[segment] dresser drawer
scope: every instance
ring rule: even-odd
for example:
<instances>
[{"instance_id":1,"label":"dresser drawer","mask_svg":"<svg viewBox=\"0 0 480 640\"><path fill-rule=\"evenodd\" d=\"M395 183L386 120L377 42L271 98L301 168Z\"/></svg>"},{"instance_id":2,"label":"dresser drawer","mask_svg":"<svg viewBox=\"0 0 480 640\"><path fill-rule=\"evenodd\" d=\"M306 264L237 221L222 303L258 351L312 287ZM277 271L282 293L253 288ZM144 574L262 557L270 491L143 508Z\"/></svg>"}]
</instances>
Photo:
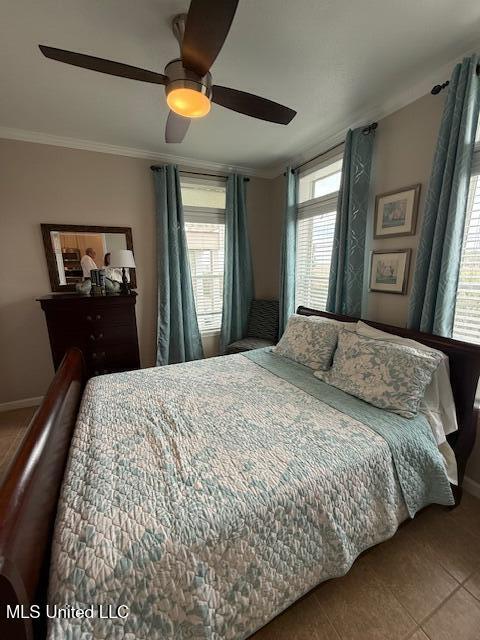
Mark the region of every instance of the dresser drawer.
<instances>
[{"instance_id":1,"label":"dresser drawer","mask_svg":"<svg viewBox=\"0 0 480 640\"><path fill-rule=\"evenodd\" d=\"M100 327L109 326L122 325L130 323L135 320L134 310L132 309L124 313L119 313L117 308L111 309L107 307L96 307L92 309L80 309L78 315L72 316L71 311L63 308L53 310L49 315L48 320L48 324L60 330L73 332L94 330Z\"/></svg>"},{"instance_id":2,"label":"dresser drawer","mask_svg":"<svg viewBox=\"0 0 480 640\"><path fill-rule=\"evenodd\" d=\"M49 332L55 336L54 341L55 349L64 352L71 347L77 347L85 353L92 351L99 350L108 346L113 347L117 346L121 349L123 346L132 342L132 332L136 336L136 326L129 323L109 326L94 326L82 328L73 327L61 332L57 331L55 326L49 326Z\"/></svg>"},{"instance_id":3,"label":"dresser drawer","mask_svg":"<svg viewBox=\"0 0 480 640\"><path fill-rule=\"evenodd\" d=\"M117 309L113 309L107 306L103 307L97 307L97 309L85 311L82 318L80 320L85 324L83 326L95 328L101 326L112 326L124 324L130 322L135 317L133 308L127 312L122 314L119 314Z\"/></svg>"},{"instance_id":4,"label":"dresser drawer","mask_svg":"<svg viewBox=\"0 0 480 640\"><path fill-rule=\"evenodd\" d=\"M93 325L87 328L83 333L85 337L84 340L85 344L90 348L99 348L102 346L121 346L129 341L132 331L132 324L128 322L123 324L107 325Z\"/></svg>"},{"instance_id":5,"label":"dresser drawer","mask_svg":"<svg viewBox=\"0 0 480 640\"><path fill-rule=\"evenodd\" d=\"M54 366L58 367L66 351L71 347L81 348L85 358L88 375L94 375L138 368L140 367L135 312L136 295L104 297L77 296L73 293L41 297L40 301L46 316Z\"/></svg>"},{"instance_id":6,"label":"dresser drawer","mask_svg":"<svg viewBox=\"0 0 480 640\"><path fill-rule=\"evenodd\" d=\"M100 373L139 368L138 345L130 340L131 333L131 329L129 325L116 325L116 326L95 330L88 334L87 340L83 350L87 365L96 372L101 369Z\"/></svg>"},{"instance_id":7,"label":"dresser drawer","mask_svg":"<svg viewBox=\"0 0 480 640\"><path fill-rule=\"evenodd\" d=\"M86 365L90 375L97 375L111 373L139 368L138 355L135 349L129 348L123 349L106 347L99 349L85 351L85 357Z\"/></svg>"}]
</instances>

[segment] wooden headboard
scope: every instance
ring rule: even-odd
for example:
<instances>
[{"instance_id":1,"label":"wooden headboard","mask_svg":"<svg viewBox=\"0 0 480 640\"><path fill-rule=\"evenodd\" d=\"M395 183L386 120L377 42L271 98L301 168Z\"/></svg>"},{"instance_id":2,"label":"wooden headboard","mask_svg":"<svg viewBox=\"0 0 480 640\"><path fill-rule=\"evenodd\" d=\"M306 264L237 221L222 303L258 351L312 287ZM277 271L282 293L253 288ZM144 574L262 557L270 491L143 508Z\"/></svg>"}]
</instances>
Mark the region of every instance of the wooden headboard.
<instances>
[{"instance_id":1,"label":"wooden headboard","mask_svg":"<svg viewBox=\"0 0 480 640\"><path fill-rule=\"evenodd\" d=\"M414 340L445 353L449 359L451 384L457 413L458 431L449 435L447 438L455 453L458 467L459 483L461 485L464 475L467 461L474 445L479 411L475 404L475 398L480 372L480 345L471 344L444 337L366 320L361 320L367 324L383 331ZM297 310L298 314L308 316L312 315L325 317L346 322L357 322L358 318L334 314L300 306Z\"/></svg>"},{"instance_id":2,"label":"wooden headboard","mask_svg":"<svg viewBox=\"0 0 480 640\"><path fill-rule=\"evenodd\" d=\"M2 609L0 613L0 637L7 639L26 640L44 637L44 613L39 620L17 617L8 619L5 607L23 606L25 616L29 614L29 607L34 604L43 607L46 603L51 544L58 500L76 418L86 379L82 352L74 348L67 352L49 388L42 404L32 421L16 455L8 469L0 488L0 601Z\"/></svg>"}]
</instances>

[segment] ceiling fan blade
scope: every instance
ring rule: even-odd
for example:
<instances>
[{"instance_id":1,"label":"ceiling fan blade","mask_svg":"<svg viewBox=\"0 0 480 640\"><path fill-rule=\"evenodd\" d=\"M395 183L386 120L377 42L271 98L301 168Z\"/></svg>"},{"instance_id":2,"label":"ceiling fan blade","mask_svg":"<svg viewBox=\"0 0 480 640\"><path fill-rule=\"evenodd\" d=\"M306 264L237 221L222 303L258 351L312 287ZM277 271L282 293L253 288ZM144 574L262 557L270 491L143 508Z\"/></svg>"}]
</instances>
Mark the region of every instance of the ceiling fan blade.
<instances>
[{"instance_id":1,"label":"ceiling fan blade","mask_svg":"<svg viewBox=\"0 0 480 640\"><path fill-rule=\"evenodd\" d=\"M267 99L249 93L226 87L215 85L212 88L212 101L231 110L256 118L275 123L286 125L294 118L297 112L289 108Z\"/></svg>"},{"instance_id":2,"label":"ceiling fan blade","mask_svg":"<svg viewBox=\"0 0 480 640\"><path fill-rule=\"evenodd\" d=\"M170 111L167 120L165 132L165 139L166 143L181 143L185 136L191 122L190 118L187 118Z\"/></svg>"},{"instance_id":3,"label":"ceiling fan blade","mask_svg":"<svg viewBox=\"0 0 480 640\"><path fill-rule=\"evenodd\" d=\"M133 66L92 56L51 47L39 45L40 50L47 58L59 61L64 63L110 75L141 81L156 84L167 85L168 79L165 75Z\"/></svg>"},{"instance_id":4,"label":"ceiling fan blade","mask_svg":"<svg viewBox=\"0 0 480 640\"><path fill-rule=\"evenodd\" d=\"M230 29L237 7L239 0L191 0L181 47L182 62L187 69L192 70L201 76L205 75L210 69L222 47Z\"/></svg>"}]
</instances>

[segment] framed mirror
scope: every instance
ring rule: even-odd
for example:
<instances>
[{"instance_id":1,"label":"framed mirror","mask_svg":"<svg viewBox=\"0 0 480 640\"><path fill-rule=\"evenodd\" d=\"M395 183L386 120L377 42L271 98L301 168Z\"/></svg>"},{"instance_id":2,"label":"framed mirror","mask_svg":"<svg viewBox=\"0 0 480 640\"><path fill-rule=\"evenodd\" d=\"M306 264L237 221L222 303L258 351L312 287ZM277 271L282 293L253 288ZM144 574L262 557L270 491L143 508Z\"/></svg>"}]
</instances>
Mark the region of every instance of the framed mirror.
<instances>
[{"instance_id":1,"label":"framed mirror","mask_svg":"<svg viewBox=\"0 0 480 640\"><path fill-rule=\"evenodd\" d=\"M52 291L57 292L75 291L75 286L89 276L90 269L96 268L101 269L109 267L109 255L112 250L127 249L133 252L132 229L127 227L87 226L79 225L41 224L42 235ZM130 268L128 275L131 288L136 289L136 279L135 268ZM117 279L114 272L112 278Z\"/></svg>"}]
</instances>

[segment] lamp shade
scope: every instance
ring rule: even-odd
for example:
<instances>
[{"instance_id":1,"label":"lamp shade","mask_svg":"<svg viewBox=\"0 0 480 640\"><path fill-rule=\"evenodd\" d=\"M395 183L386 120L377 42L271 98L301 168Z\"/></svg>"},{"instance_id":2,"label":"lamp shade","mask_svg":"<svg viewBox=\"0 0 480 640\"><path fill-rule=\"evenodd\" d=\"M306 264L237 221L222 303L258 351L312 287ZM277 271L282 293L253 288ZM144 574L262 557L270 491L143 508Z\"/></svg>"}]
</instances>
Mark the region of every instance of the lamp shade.
<instances>
[{"instance_id":1,"label":"lamp shade","mask_svg":"<svg viewBox=\"0 0 480 640\"><path fill-rule=\"evenodd\" d=\"M132 250L118 249L120 250L113 250L110 255L110 266L117 268L135 268L135 263Z\"/></svg>"}]
</instances>

